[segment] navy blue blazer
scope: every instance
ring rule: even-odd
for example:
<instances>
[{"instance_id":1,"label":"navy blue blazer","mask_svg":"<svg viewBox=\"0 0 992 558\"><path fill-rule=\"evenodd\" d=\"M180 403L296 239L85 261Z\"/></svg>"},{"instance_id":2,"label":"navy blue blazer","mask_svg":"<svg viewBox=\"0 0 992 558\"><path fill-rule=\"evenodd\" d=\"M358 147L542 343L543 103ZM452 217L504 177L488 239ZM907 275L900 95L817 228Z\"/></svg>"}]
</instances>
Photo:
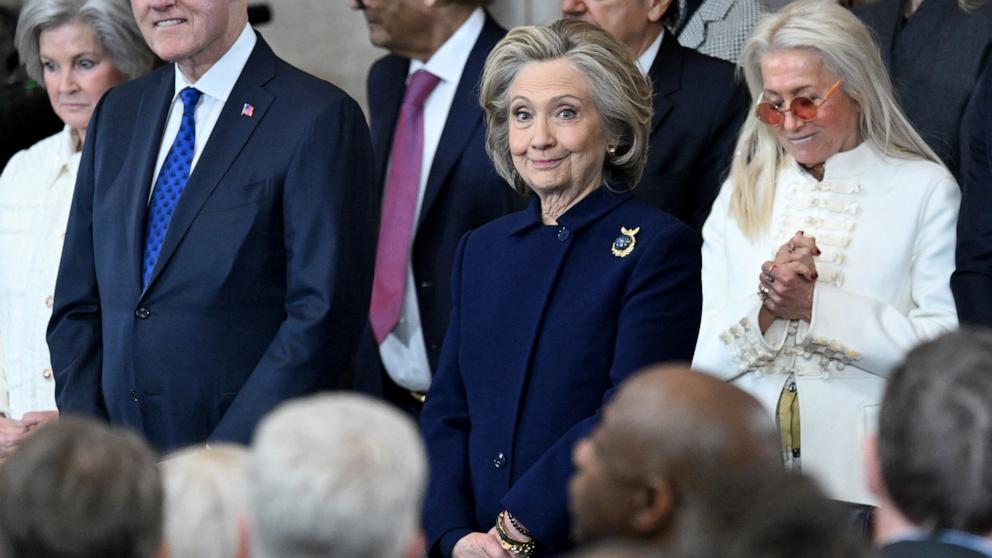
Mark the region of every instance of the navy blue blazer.
<instances>
[{"instance_id":1,"label":"navy blue blazer","mask_svg":"<svg viewBox=\"0 0 992 558\"><path fill-rule=\"evenodd\" d=\"M992 218L992 114L992 64L986 70L981 79L969 125L969 162L964 180L957 232L956 269L952 275L951 283L960 322L992 327Z\"/></svg>"},{"instance_id":2,"label":"navy blue blazer","mask_svg":"<svg viewBox=\"0 0 992 558\"><path fill-rule=\"evenodd\" d=\"M428 357L432 370L436 368L451 308L450 295L451 265L459 239L467 231L524 206L524 199L497 175L484 149L486 129L483 112L479 104L479 82L486 57L506 32L487 13L484 27L467 60L453 100L431 168L413 241L411 255L417 298ZM410 59L389 54L375 63L368 76L368 95L376 163L376 184L380 196L384 188L393 135L401 104L409 69ZM382 367L377 343L368 328L362 338L355 380L357 390L381 396L389 393L383 384L391 384Z\"/></svg>"},{"instance_id":3,"label":"navy blue blazer","mask_svg":"<svg viewBox=\"0 0 992 558\"><path fill-rule=\"evenodd\" d=\"M431 555L448 557L456 541L470 532L490 530L500 509L507 508L538 538L547 554L555 555L570 548L566 484L573 472L571 456L573 445L590 431L604 402L625 378L646 364L691 359L701 313L700 251L695 231L669 215L635 201L630 193L614 194L601 187L560 217L558 226L543 226L536 198L526 210L506 216L464 236L456 254L452 281L453 311L439 367L420 419L431 466L431 479L425 502L424 521ZM632 251L623 258L611 253L622 227L637 230Z\"/></svg>"},{"instance_id":4,"label":"navy blue blazer","mask_svg":"<svg viewBox=\"0 0 992 558\"><path fill-rule=\"evenodd\" d=\"M668 212L700 230L728 172L740 128L747 114L749 103L747 91L735 77L733 64L701 54L679 44L674 36L666 34L648 74L652 81L653 103L649 156L642 178L634 192L641 201Z\"/></svg>"},{"instance_id":5,"label":"navy blue blazer","mask_svg":"<svg viewBox=\"0 0 992 558\"><path fill-rule=\"evenodd\" d=\"M92 117L78 175L48 333L60 411L102 417L140 431L161 451L213 439L247 443L259 418L282 400L334 386L338 374L349 365L367 314L375 239L369 135L361 109L346 93L281 61L259 37L177 206L148 286L142 290L141 272L146 218L152 175L175 85L172 64L107 92ZM252 116L241 114L246 103L254 107Z\"/></svg>"}]
</instances>

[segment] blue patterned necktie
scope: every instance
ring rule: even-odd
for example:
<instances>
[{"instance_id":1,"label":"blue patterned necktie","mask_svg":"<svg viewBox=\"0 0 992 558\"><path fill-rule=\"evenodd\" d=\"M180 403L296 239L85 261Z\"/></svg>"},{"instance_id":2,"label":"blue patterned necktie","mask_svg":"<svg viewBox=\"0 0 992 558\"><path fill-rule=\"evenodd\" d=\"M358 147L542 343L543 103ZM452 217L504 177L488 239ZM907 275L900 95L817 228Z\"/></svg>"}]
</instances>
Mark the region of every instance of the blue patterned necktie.
<instances>
[{"instance_id":1,"label":"blue patterned necktie","mask_svg":"<svg viewBox=\"0 0 992 558\"><path fill-rule=\"evenodd\" d=\"M188 87L179 92L184 106L179 131L165 159L155 184L148 210L143 262L143 288L147 286L162 246L167 229L179 199L188 181L195 148L195 108L201 95L197 89Z\"/></svg>"}]
</instances>

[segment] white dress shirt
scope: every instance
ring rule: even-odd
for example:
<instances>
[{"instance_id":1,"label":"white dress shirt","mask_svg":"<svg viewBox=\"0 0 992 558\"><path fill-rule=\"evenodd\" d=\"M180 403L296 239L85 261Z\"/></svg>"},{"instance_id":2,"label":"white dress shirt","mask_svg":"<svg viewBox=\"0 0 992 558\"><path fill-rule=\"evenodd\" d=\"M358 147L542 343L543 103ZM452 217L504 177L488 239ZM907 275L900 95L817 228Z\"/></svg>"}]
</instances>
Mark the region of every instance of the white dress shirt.
<instances>
[{"instance_id":1,"label":"white dress shirt","mask_svg":"<svg viewBox=\"0 0 992 558\"><path fill-rule=\"evenodd\" d=\"M636 61L636 65L643 75L647 75L653 64L660 48L661 43L665 35L665 31L663 29L656 38L646 50L640 55Z\"/></svg>"},{"instance_id":2,"label":"white dress shirt","mask_svg":"<svg viewBox=\"0 0 992 558\"><path fill-rule=\"evenodd\" d=\"M194 83L189 82L177 65L174 65L175 79L174 93L155 168L152 179L152 188L149 194L149 202L159 173L180 127L184 107L179 94L184 88L192 86L202 93L195 111L195 139L194 154L190 170L192 174L224 106L240 75L257 41L255 33L247 24L234 44L215 64Z\"/></svg>"},{"instance_id":3,"label":"white dress shirt","mask_svg":"<svg viewBox=\"0 0 992 558\"><path fill-rule=\"evenodd\" d=\"M80 157L75 148L76 140L67 126L61 131L16 154L0 175L0 411L19 421L25 412L55 410L54 384L46 336L47 325L52 313L54 289Z\"/></svg>"},{"instance_id":4,"label":"white dress shirt","mask_svg":"<svg viewBox=\"0 0 992 558\"><path fill-rule=\"evenodd\" d=\"M459 81L470 53L483 29L486 16L481 8L477 8L460 28L425 62L411 60L409 75L423 68L440 79L439 83L427 98L424 105L424 137L417 206L414 217L414 224L418 221L430 171ZM409 390L424 392L429 388L432 376L426 350L416 293L412 262L408 262L403 300L399 322L394 329L380 344L380 353L385 369L395 383Z\"/></svg>"}]
</instances>

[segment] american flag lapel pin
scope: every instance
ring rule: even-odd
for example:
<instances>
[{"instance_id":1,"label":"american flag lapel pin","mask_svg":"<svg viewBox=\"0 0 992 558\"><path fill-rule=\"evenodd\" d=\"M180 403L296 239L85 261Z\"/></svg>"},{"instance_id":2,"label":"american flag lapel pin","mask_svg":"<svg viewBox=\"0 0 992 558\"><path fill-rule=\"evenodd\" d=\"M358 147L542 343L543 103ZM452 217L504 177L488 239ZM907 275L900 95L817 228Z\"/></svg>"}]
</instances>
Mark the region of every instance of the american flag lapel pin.
<instances>
[{"instance_id":1,"label":"american flag lapel pin","mask_svg":"<svg viewBox=\"0 0 992 558\"><path fill-rule=\"evenodd\" d=\"M242 116L250 118L253 116L254 110L254 106L248 103L245 103L242 108L241 115Z\"/></svg>"}]
</instances>

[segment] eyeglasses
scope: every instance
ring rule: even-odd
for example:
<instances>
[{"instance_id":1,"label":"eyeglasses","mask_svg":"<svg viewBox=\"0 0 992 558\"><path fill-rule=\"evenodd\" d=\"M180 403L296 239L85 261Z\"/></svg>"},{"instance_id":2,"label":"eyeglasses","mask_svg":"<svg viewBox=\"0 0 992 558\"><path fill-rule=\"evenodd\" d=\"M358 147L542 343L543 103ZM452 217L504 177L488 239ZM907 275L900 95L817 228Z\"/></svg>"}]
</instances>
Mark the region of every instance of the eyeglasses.
<instances>
[{"instance_id":1,"label":"eyeglasses","mask_svg":"<svg viewBox=\"0 0 992 558\"><path fill-rule=\"evenodd\" d=\"M818 110L838 89L844 80L840 79L827 90L822 99L817 102L803 96L795 97L788 108L784 109L776 107L773 103L763 102L758 104L756 110L756 116L763 123L770 126L779 126L784 120L786 112L791 112L797 118L805 122L813 121L816 117Z\"/></svg>"}]
</instances>

